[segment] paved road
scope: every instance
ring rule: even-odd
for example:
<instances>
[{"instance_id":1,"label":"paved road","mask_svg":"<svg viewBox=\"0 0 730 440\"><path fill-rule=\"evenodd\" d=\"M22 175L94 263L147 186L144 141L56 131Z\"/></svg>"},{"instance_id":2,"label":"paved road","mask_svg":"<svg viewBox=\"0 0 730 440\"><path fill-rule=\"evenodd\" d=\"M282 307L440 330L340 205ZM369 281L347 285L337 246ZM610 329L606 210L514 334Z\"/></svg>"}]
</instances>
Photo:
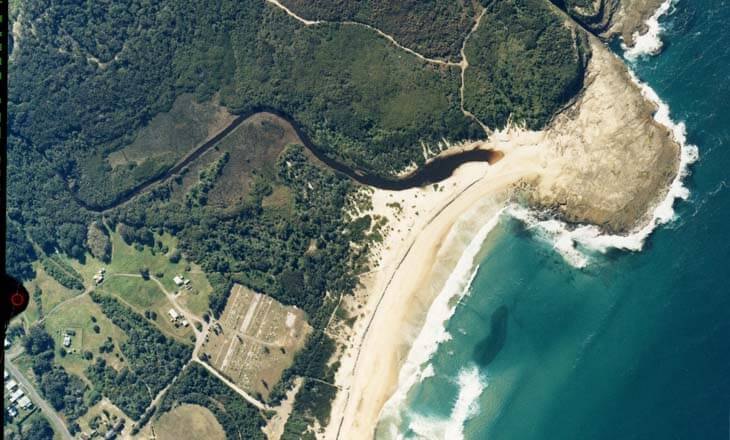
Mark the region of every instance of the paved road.
<instances>
[{"instance_id":1,"label":"paved road","mask_svg":"<svg viewBox=\"0 0 730 440\"><path fill-rule=\"evenodd\" d=\"M40 409L53 427L55 431L61 434L62 438L69 440L73 439L73 437L69 432L64 422L56 412L39 394L30 382L26 379L18 368L14 365L10 359L6 357L4 361L5 368L12 374L15 379L24 389L29 397L33 402L33 404L40 408Z\"/></svg>"}]
</instances>

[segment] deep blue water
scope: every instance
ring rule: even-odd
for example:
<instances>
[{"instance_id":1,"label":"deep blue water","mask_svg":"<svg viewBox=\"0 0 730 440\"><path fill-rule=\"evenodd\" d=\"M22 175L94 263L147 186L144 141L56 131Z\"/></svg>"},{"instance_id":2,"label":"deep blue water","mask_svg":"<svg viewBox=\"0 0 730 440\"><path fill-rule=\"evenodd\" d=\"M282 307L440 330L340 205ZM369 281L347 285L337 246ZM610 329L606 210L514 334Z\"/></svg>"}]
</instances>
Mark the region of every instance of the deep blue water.
<instances>
[{"instance_id":1,"label":"deep blue water","mask_svg":"<svg viewBox=\"0 0 730 440\"><path fill-rule=\"evenodd\" d=\"M454 405L465 384L457 378L466 371L479 371L484 386L473 415L460 425L466 439L730 439L730 73L730 3L719 0L679 0L673 12L662 19L664 52L630 63L641 80L648 83L671 108L673 120L686 123L688 142L699 147L700 156L686 182L692 194L689 200L675 202L677 220L656 230L640 253L615 252L594 259L588 269L573 269L546 243L535 239L518 221L506 219L493 231L489 250L472 284L472 293L463 299L447 326L452 340L442 343L431 362L436 376L423 380L409 395L400 432L412 437L420 419L455 424ZM442 430L429 435L447 437Z\"/></svg>"}]
</instances>

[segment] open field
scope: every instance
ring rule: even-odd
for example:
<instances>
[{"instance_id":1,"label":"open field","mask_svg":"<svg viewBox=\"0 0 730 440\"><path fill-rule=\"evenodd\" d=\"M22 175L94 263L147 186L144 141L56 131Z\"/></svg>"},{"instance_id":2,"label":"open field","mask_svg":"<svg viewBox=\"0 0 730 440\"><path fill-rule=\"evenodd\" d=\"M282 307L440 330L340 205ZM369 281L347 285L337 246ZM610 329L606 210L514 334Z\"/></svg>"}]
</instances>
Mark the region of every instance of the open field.
<instances>
[{"instance_id":1,"label":"open field","mask_svg":"<svg viewBox=\"0 0 730 440\"><path fill-rule=\"evenodd\" d=\"M224 108L216 104L215 99L208 102L198 103L191 94L182 94L175 101L170 111L161 113L152 118L146 127L139 131L133 143L108 155L108 163L114 168L131 164L141 165L148 160L159 160L170 156L176 161L194 147L213 135L230 123L234 119Z\"/></svg>"},{"instance_id":2,"label":"open field","mask_svg":"<svg viewBox=\"0 0 730 440\"><path fill-rule=\"evenodd\" d=\"M285 307L270 297L258 294L240 285L234 285L226 307L219 321L213 325L202 350L209 358L208 362L245 390L267 397L272 386L278 381L283 370L291 365L295 353L302 347L311 328L306 322L303 311L294 307Z\"/></svg>"},{"instance_id":3,"label":"open field","mask_svg":"<svg viewBox=\"0 0 730 440\"><path fill-rule=\"evenodd\" d=\"M41 309L44 314L49 312L57 305L82 293L82 292L67 288L58 283L55 279L45 272L40 262L35 262L34 266L36 273L36 277L26 285L31 297L31 302L28 309L24 314L28 322L32 322L40 318ZM41 308L39 309L33 294L37 286L42 292L41 297Z\"/></svg>"},{"instance_id":4,"label":"open field","mask_svg":"<svg viewBox=\"0 0 730 440\"><path fill-rule=\"evenodd\" d=\"M112 255L110 263L105 263L88 254L83 264L66 257L60 257L81 274L87 287L94 285L92 278L102 267L106 269L106 280L99 286L99 290L110 290L121 295L121 299L141 309L139 313L143 313L145 308L160 306L163 302L169 304L155 282L145 282L131 277L123 278L119 274L140 275L140 268L147 267L151 275L156 277L168 292L180 291L178 299L181 303L190 307L192 312L200 316L208 310L208 299L212 291L212 287L200 267L182 258L176 264L170 261L169 256L177 247L177 240L168 233L154 235L155 242L160 244L154 249L148 246L139 249L125 243L118 232L114 231L109 234L112 246ZM53 286L59 286L61 291L54 287L54 292L74 292L64 288L48 276L42 276L42 267L36 282L43 282ZM191 289L179 289L172 280L177 274L191 280ZM59 300L53 299L59 302L72 294L67 294ZM159 247L166 247L168 252L163 252ZM51 309L44 304L44 312Z\"/></svg>"},{"instance_id":5,"label":"open field","mask_svg":"<svg viewBox=\"0 0 730 440\"><path fill-rule=\"evenodd\" d=\"M72 338L71 346L66 349L66 356L56 356L55 361L69 372L85 378L85 369L93 363L95 359L87 360L83 358L83 353L87 351L91 352L95 358L102 357L113 367L120 369L124 366L125 362L119 348L127 339L126 334L109 320L103 313L97 304L92 301L87 295L61 306L45 320L46 329L53 339L58 351L63 345L64 334L69 330L76 333ZM113 341L114 349L109 353L101 353L99 349L109 338ZM93 330L96 325L99 329L99 333Z\"/></svg>"},{"instance_id":6,"label":"open field","mask_svg":"<svg viewBox=\"0 0 730 440\"><path fill-rule=\"evenodd\" d=\"M188 404L183 404L162 415L158 420L154 422L155 433L159 440L176 440L195 439L222 440L226 438L222 427L211 411L204 407L198 405Z\"/></svg>"},{"instance_id":7,"label":"open field","mask_svg":"<svg viewBox=\"0 0 730 440\"><path fill-rule=\"evenodd\" d=\"M230 152L230 159L210 192L210 204L216 206L225 206L237 203L241 203L250 192L257 176L272 177L276 175L276 162L280 153L288 143L301 143L290 124L271 114L262 113L254 116L218 144L221 150Z\"/></svg>"}]
</instances>

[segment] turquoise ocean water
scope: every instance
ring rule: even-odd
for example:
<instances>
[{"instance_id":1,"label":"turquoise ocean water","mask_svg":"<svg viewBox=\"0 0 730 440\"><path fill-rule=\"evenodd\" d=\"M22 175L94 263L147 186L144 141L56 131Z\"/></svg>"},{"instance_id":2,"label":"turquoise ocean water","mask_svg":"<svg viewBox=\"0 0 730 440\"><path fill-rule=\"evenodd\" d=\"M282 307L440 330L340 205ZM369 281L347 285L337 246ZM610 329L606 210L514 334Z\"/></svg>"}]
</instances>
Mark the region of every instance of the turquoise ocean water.
<instances>
[{"instance_id":1,"label":"turquoise ocean water","mask_svg":"<svg viewBox=\"0 0 730 440\"><path fill-rule=\"evenodd\" d=\"M540 240L520 222L505 216L489 236L487 250L471 285L470 293L461 300L446 327L451 339L441 343L431 359L427 375L408 392L405 402L397 408L398 423L380 423L379 437L387 438L397 425L397 437L460 439L730 439L730 32L730 3L725 0L679 0L661 20L664 49L659 55L631 60L630 68L670 106L672 120L685 122L688 142L697 145L700 156L684 183L692 192L688 200L675 202L676 220L655 230L640 253L614 251L591 257L591 264L581 270L568 265L547 240Z\"/></svg>"}]
</instances>

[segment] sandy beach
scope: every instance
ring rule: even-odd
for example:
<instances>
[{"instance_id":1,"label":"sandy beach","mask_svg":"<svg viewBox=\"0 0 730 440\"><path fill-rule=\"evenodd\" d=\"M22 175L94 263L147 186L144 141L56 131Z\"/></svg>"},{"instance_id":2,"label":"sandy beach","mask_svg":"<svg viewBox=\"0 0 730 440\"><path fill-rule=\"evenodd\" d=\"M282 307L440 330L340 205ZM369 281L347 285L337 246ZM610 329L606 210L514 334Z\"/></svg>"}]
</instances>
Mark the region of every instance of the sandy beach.
<instances>
[{"instance_id":1,"label":"sandy beach","mask_svg":"<svg viewBox=\"0 0 730 440\"><path fill-rule=\"evenodd\" d=\"M680 149L667 128L654 121L655 106L647 100L629 76L625 65L594 39L592 46L593 54L584 91L575 104L558 116L546 130L537 132L514 129L493 133L488 141L470 147L498 150L505 155L496 164L468 163L457 169L451 177L435 186L399 191L375 190L372 195L373 213L389 218L387 234L382 246L376 253L376 268L362 280L364 287L348 307L360 317L352 328L353 335L342 357L336 380L340 389L334 402L330 421L322 438L371 439L382 408L398 386L400 370L434 300L442 290L445 281L480 224L486 223L516 194L528 199L532 207L550 209L570 221L602 225L607 231L627 233L647 222L647 213L665 197L669 183L677 173ZM462 240L446 239L457 233L456 224L465 229Z\"/></svg>"}]
</instances>

